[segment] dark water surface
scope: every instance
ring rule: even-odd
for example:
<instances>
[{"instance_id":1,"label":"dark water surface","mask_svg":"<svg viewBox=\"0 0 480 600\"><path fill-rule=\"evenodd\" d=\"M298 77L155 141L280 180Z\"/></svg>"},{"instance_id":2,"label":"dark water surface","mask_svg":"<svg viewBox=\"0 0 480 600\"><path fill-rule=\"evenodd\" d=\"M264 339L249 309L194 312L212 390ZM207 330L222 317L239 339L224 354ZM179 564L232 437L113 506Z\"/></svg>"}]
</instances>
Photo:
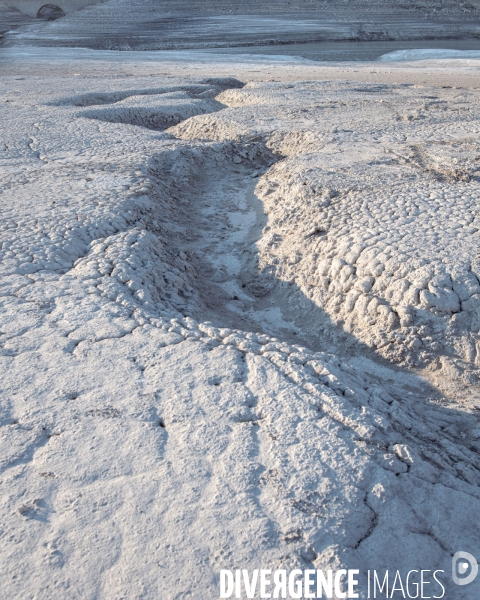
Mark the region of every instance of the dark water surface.
<instances>
[{"instance_id":1,"label":"dark water surface","mask_svg":"<svg viewBox=\"0 0 480 600\"><path fill-rule=\"evenodd\" d=\"M303 59L314 61L340 62L363 61L407 61L423 59L480 59L480 39L452 40L374 41L357 42L351 41L333 41L269 45L202 48L183 50L108 50L83 47L56 47L53 43L49 46L19 46L0 47L0 62L9 62L17 60L57 61L70 60L94 60L119 62L140 61L156 61L169 60L185 62L197 61L202 62L221 62L236 63L244 61L251 62L297 62Z\"/></svg>"},{"instance_id":2,"label":"dark water surface","mask_svg":"<svg viewBox=\"0 0 480 600\"><path fill-rule=\"evenodd\" d=\"M281 44L215 49L214 53L231 54L253 54L298 56L315 61L370 61L377 60L383 55L404 50L443 50L478 51L480 56L480 38L478 39L470 39L394 41L333 41L287 44ZM432 52L432 58L436 57Z\"/></svg>"}]
</instances>

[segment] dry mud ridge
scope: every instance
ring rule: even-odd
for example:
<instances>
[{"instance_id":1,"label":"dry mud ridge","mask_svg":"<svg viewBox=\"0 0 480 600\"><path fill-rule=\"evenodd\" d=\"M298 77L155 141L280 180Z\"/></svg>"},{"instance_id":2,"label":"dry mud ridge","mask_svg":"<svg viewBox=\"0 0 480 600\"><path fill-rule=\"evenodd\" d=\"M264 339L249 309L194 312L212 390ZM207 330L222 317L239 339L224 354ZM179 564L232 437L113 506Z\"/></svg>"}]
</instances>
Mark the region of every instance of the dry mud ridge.
<instances>
[{"instance_id":1,"label":"dry mud ridge","mask_svg":"<svg viewBox=\"0 0 480 600\"><path fill-rule=\"evenodd\" d=\"M443 569L447 598L459 600L477 599L476 590L451 585L451 556L460 549L480 557L479 408L473 385L477 380L480 296L478 251L479 147L479 91L340 82L250 83L221 78L115 77L48 76L4 77L1 82L0 206L1 213L1 415L0 544L2 597L50 599L217 598L219 569L359 568L363 584L367 569ZM456 402L449 388L462 392Z\"/></svg>"},{"instance_id":2,"label":"dry mud ridge","mask_svg":"<svg viewBox=\"0 0 480 600\"><path fill-rule=\"evenodd\" d=\"M7 46L11 44L74 46L109 49L157 49L237 46L329 40L397 40L479 37L480 33L480 0L404 0L400 2L380 0L269 0L258 2L251 0L212 0L109 0L84 9L53 22L36 22L6 36L4 42Z\"/></svg>"}]
</instances>

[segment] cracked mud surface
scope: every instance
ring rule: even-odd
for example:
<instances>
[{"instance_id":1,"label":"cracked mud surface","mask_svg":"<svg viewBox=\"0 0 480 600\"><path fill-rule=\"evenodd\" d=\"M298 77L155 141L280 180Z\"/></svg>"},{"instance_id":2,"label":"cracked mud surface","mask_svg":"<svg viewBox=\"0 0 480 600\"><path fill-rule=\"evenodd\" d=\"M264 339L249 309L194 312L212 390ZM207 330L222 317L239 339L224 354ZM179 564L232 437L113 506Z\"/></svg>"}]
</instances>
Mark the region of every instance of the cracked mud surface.
<instances>
[{"instance_id":1,"label":"cracked mud surface","mask_svg":"<svg viewBox=\"0 0 480 600\"><path fill-rule=\"evenodd\" d=\"M312 304L324 310L332 321L392 362L454 373L468 383L476 383L478 314L480 303L477 206L480 193L480 147L475 140L478 130L478 113L472 92L379 85L362 86L325 83L302 84L251 84L240 90L227 90L217 98L231 108L186 121L172 130L183 139L263 139L268 149L282 157L260 180L256 192L269 218L258 246L259 269L273 278L298 287Z\"/></svg>"},{"instance_id":2,"label":"cracked mud surface","mask_svg":"<svg viewBox=\"0 0 480 600\"><path fill-rule=\"evenodd\" d=\"M452 554L460 548L480 555L478 522L470 517L480 508L476 337L477 297L478 91L348 82L245 82L231 77L149 76L96 75L77 79L72 75L2 79L0 168L1 248L2 457L0 554L7 569L1 580L8 598L210 598L218 595L218 574L221 568L327 568L392 569L450 569ZM456 589L454 598L472 600L471 591Z\"/></svg>"}]
</instances>

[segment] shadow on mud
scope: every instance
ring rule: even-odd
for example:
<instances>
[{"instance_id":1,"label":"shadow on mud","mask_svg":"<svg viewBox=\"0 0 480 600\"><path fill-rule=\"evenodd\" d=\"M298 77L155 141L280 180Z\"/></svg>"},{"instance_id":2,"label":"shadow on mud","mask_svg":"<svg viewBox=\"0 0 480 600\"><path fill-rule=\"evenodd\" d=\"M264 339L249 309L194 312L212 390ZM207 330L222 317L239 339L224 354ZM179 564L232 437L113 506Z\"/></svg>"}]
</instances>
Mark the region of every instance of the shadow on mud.
<instances>
[{"instance_id":1,"label":"shadow on mud","mask_svg":"<svg viewBox=\"0 0 480 600\"><path fill-rule=\"evenodd\" d=\"M208 319L215 327L268 335L280 346L284 344L308 349L313 353L326 353L337 357L365 375L374 387L376 382L394 402L372 399L368 405L387 419L399 441L412 447L416 453L434 469L438 469L438 481L443 473L477 487L480 483L480 442L474 431L479 422L477 416L445 405L448 401L440 391L424 379L408 369L387 362L382 356L334 323L328 313L307 297L295 282L278 280L266 267L260 270L258 253L255 249L267 220L267 214L257 212L257 223L252 228L253 236L243 250L247 257L242 268L235 278L236 287L251 299L243 311L239 306L244 297L226 292L225 287L215 281L215 273L202 258L195 267L205 275L205 279L198 282L200 295L205 307L204 319ZM252 183L252 170L264 175L272 164L281 158L272 156L272 163L268 166L256 163L242 168L247 187L254 188L256 180ZM199 208L191 196L192 219L198 224L202 221L195 212ZM263 314L278 315L278 321L258 316ZM227 169L238 169L237 164L224 165L225 174ZM198 226L197 235L210 235ZM453 547L448 550L452 555L456 551ZM329 387L328 377L323 383Z\"/></svg>"},{"instance_id":2,"label":"shadow on mud","mask_svg":"<svg viewBox=\"0 0 480 600\"><path fill-rule=\"evenodd\" d=\"M200 323L208 321L215 327L245 334L261 334L269 337L274 358L283 370L282 361L288 362L288 355L302 352L323 353L347 366L353 374L357 371L368 380L368 400L366 405L352 397L335 380L317 373L321 384L333 390L360 413L365 405L388 424L389 436L379 435L375 442L378 449L391 451L391 438L403 448L408 444L416 455L431 467L430 482L458 487L462 482L478 488L480 481L480 438L475 432L478 428L478 416L443 405L447 400L440 391L412 371L389 363L374 350L334 323L326 311L307 297L294 281L280 281L268 266L261 268L257 243L261 240L267 220L261 200L254 193L258 178L284 157L273 154L267 147L266 140L256 138L217 142L199 139L177 139L184 155L182 160L190 160L193 176L178 184L179 149L172 159L160 154L149 158L149 175L153 184L151 199L157 207L145 227L156 236L159 231L154 221L176 220L175 230L162 230L170 241L171 248L188 255L192 269L197 275L195 282L198 304L187 297L177 309ZM246 196L250 194L250 208L256 211L256 219L244 236L236 242L235 259L242 266L228 276L230 281L218 277L215 260L229 254L229 238L236 234L229 221L227 205L234 203L227 189L221 186L232 176L239 192ZM243 87L243 83L229 79L208 79L195 84L196 91L169 87L169 92L154 90L134 90L77 97L60 103L78 106L119 102L133 96L148 96L178 91L215 102L214 95L229 87ZM417 467L409 455L410 450L398 449L397 453L406 468L396 474L415 473ZM133 112L122 112L128 124L135 124ZM209 213L201 213L206 204L204 194L210 194L208 201ZM384 391L384 397L375 391L376 385ZM445 549L452 555L458 548Z\"/></svg>"}]
</instances>

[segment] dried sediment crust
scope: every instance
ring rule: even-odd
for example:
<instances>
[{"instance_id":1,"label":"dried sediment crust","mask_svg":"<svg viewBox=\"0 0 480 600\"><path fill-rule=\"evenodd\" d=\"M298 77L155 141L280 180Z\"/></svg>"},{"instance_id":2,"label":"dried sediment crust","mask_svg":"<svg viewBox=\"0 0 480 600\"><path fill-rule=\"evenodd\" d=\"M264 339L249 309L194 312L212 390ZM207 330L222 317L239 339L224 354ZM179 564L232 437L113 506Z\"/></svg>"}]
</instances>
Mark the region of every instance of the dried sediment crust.
<instances>
[{"instance_id":1,"label":"dried sediment crust","mask_svg":"<svg viewBox=\"0 0 480 600\"><path fill-rule=\"evenodd\" d=\"M363 157L360 150L332 164L328 187L315 188L315 173L326 179L325 157L341 149L344 132L327 131L321 141L312 124L299 131L305 102L305 85L296 108L274 107L268 114L234 109L194 117L165 133L133 123L88 118L79 108L151 95L158 108L170 106L171 98L151 92L152 78L136 79L137 89L128 91L131 81L80 80L64 76L10 81L2 91L0 177L1 241L0 334L2 409L0 416L2 474L0 555L10 576L2 582L6 597L52 597L97 598L217 597L219 569L232 568L232 561L246 569L356 568L365 579L367 569L379 565L405 572L413 566L450 571L452 554L460 547L477 551L479 535L475 514L480 510L479 471L480 429L472 401L461 411L415 373L384 367L359 354L353 358L305 347L282 334L276 337L257 328L226 325L226 309L210 318L206 300L218 292L206 258L220 271L228 264L234 277L244 256L253 284L244 290L268 297L270 281L253 267L256 254L281 278L300 275L310 243L323 239L336 224L335 213L327 226L310 215L314 197L316 214L348 199L359 172L333 171ZM262 228L246 200L262 172L258 188L279 243L271 247L269 230L255 246L250 229ZM413 168L386 164L381 174L387 184ZM294 226L291 246L284 246L282 226L273 219L284 218ZM276 162L268 145L278 153L294 148L299 157ZM231 123L250 133L231 142ZM449 597L459 593L449 579L444 581ZM285 289L285 301L305 294ZM191 140L174 139L173 134L191 135ZM315 90L310 96L316 103L322 95ZM227 82L215 82L217 93ZM208 142L209 133L223 138ZM359 199L352 195L352 211Z\"/></svg>"},{"instance_id":2,"label":"dried sediment crust","mask_svg":"<svg viewBox=\"0 0 480 600\"><path fill-rule=\"evenodd\" d=\"M312 300L327 311L335 322L343 324L345 329L390 359L430 362L438 355L455 354L473 364L478 360L476 347L479 324L480 292L477 253L479 219L476 208L480 194L471 191L469 184L457 183L451 187L431 181L421 185L392 184L378 189L350 189L331 184L322 169L307 174L292 171L291 160L276 165L259 185L258 192L264 199L269 218L268 230L259 246L262 250L262 266L275 263L277 276L286 280L293 279ZM295 265L291 264L291 256L296 256Z\"/></svg>"},{"instance_id":3,"label":"dried sediment crust","mask_svg":"<svg viewBox=\"0 0 480 600\"><path fill-rule=\"evenodd\" d=\"M478 213L480 162L478 103L471 92L402 86L325 83L287 84L250 84L241 90L226 90L217 99L231 108L221 112L185 121L174 130L183 138L242 139L249 124L253 129L248 136L261 138L280 159L260 181L255 193L263 200L268 222L258 246L260 253L260 267L279 279L297 284L305 294L347 331L394 362L443 368L469 377L479 364L480 296L478 246L480 222Z\"/></svg>"}]
</instances>

